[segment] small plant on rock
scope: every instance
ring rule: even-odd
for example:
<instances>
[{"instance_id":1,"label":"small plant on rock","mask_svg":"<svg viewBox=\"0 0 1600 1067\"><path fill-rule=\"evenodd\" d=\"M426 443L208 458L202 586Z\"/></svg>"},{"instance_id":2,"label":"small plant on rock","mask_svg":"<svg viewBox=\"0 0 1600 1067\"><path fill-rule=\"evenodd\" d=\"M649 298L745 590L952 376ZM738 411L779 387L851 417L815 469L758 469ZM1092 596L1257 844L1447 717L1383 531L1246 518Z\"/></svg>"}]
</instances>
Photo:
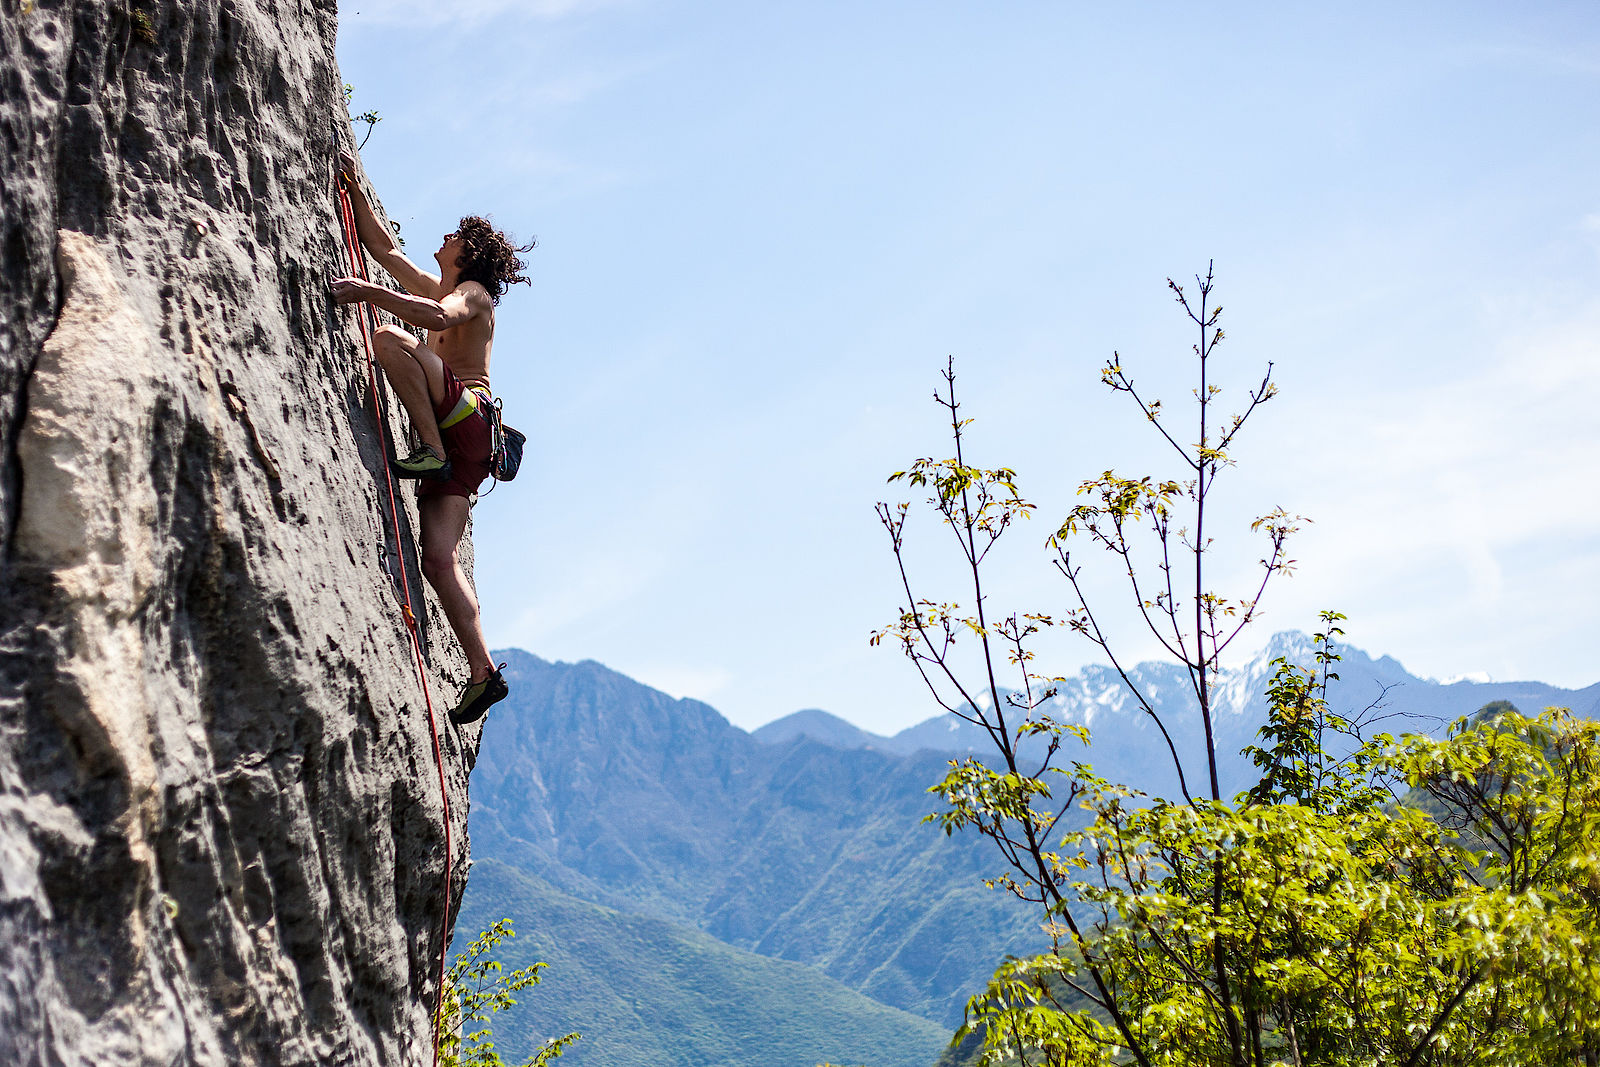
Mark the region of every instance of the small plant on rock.
<instances>
[{"instance_id":1,"label":"small plant on rock","mask_svg":"<svg viewBox=\"0 0 1600 1067\"><path fill-rule=\"evenodd\" d=\"M439 1047L439 1061L442 1067L509 1067L495 1048L490 1024L492 1016L517 1004L516 993L540 983L540 973L547 965L541 962L507 973L493 954L501 942L516 936L510 918L498 920L469 945L467 951L457 956L447 975ZM582 1036L576 1032L546 1040L520 1067L546 1067Z\"/></svg>"}]
</instances>

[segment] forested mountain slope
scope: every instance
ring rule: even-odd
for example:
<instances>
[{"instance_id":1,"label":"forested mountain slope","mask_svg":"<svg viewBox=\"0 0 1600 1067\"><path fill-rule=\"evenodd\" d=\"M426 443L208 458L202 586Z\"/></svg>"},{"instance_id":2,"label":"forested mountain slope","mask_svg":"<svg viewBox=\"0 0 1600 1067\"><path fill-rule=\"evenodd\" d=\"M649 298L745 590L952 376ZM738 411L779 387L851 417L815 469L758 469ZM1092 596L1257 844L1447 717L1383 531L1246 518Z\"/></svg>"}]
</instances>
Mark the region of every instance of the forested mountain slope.
<instances>
[{"instance_id":1,"label":"forested mountain slope","mask_svg":"<svg viewBox=\"0 0 1600 1067\"><path fill-rule=\"evenodd\" d=\"M919 820L935 806L924 790L941 775L945 758L933 752L904 757L863 750L842 750L804 739L777 746L763 745L700 702L675 700L594 663L552 664L516 651L506 653L513 696L490 719L474 781L471 823L475 856L497 859L575 896L627 912L692 926L741 949L813 965L846 985L889 1005L949 1024L959 1017L963 999L1007 951L1021 950L1035 938L1029 920L980 883L990 859L974 840L947 837Z\"/></svg>"},{"instance_id":2,"label":"forested mountain slope","mask_svg":"<svg viewBox=\"0 0 1600 1067\"><path fill-rule=\"evenodd\" d=\"M545 1038L577 1030L585 1036L563 1056L560 1067L705 1067L812 1067L823 1062L891 1067L928 1067L947 1041L949 1028L875 1001L805 965L740 950L688 926L608 908L561 892L542 881L491 859L477 861L459 928L481 930L504 916L522 916L518 937L504 944L502 956L508 968L548 962L542 985L519 996L518 1007L495 1018L495 1040L510 1062L519 1062Z\"/></svg>"}]
</instances>

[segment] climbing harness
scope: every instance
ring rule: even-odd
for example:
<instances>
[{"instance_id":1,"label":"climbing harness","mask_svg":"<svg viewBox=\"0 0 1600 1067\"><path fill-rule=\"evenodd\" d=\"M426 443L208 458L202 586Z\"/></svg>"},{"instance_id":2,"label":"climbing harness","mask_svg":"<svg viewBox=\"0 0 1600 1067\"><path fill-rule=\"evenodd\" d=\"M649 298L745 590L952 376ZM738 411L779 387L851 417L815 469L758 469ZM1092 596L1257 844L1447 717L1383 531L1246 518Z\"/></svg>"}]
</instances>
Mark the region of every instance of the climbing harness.
<instances>
[{"instance_id":1,"label":"climbing harness","mask_svg":"<svg viewBox=\"0 0 1600 1067\"><path fill-rule=\"evenodd\" d=\"M489 461L490 487L480 495L487 496L498 484L514 479L520 467L526 436L503 422L502 413L502 400L485 395L477 401L476 410L483 414L489 426L491 443Z\"/></svg>"},{"instance_id":2,"label":"climbing harness","mask_svg":"<svg viewBox=\"0 0 1600 1067\"><path fill-rule=\"evenodd\" d=\"M488 412L492 432L491 473L496 483L513 480L520 467L526 438L524 434L504 423L502 416L502 401L495 399Z\"/></svg>"},{"instance_id":3,"label":"climbing harness","mask_svg":"<svg viewBox=\"0 0 1600 1067\"><path fill-rule=\"evenodd\" d=\"M449 923L452 849L450 808L439 735L420 640L420 633L404 563L395 484L388 465L389 445L385 421L380 405L371 334L377 328L369 306L357 310L366 359L373 410L382 450L390 516L396 549L402 556L397 567L403 596L402 617L408 633L425 703L443 804L444 846L444 874L438 974L438 999L433 1017L433 1065L438 1065L440 1032L444 1005ZM355 180L346 173L337 183L344 240L351 264L352 275L369 281L364 252L358 253L360 245L353 207L345 182Z\"/></svg>"}]
</instances>

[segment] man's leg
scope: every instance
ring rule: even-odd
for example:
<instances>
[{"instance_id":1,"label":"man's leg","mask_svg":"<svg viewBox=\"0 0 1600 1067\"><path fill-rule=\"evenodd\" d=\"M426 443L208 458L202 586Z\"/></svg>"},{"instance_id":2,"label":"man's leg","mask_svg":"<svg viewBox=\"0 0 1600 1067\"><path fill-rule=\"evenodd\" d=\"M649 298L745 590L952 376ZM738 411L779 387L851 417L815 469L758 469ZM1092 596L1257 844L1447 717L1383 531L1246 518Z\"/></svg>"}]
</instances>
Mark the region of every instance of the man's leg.
<instances>
[{"instance_id":1,"label":"man's leg","mask_svg":"<svg viewBox=\"0 0 1600 1067\"><path fill-rule=\"evenodd\" d=\"M429 495L418 498L421 526L421 565L425 576L436 591L443 609L469 662L472 682L480 681L492 673L493 664L482 628L478 602L459 564L458 548L467 524L470 506L467 498L450 495Z\"/></svg>"},{"instance_id":2,"label":"man's leg","mask_svg":"<svg viewBox=\"0 0 1600 1067\"><path fill-rule=\"evenodd\" d=\"M411 423L421 442L437 449L441 458L446 454L434 408L444 395L443 360L408 332L396 326L386 325L379 328L374 335L376 357L393 389L410 416Z\"/></svg>"}]
</instances>

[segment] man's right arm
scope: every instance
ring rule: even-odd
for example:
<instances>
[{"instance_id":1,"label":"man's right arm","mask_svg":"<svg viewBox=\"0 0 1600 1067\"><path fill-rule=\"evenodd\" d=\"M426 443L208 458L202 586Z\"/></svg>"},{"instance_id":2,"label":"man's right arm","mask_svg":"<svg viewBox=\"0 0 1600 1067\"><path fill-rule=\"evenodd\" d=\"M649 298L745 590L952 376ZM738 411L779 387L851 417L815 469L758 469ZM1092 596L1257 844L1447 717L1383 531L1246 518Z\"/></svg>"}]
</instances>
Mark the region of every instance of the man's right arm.
<instances>
[{"instance_id":1,"label":"man's right arm","mask_svg":"<svg viewBox=\"0 0 1600 1067\"><path fill-rule=\"evenodd\" d=\"M359 239L369 253L408 293L431 300L439 300L441 279L420 269L400 251L391 232L377 217L364 193L355 181L355 162L351 154L340 152L341 178L350 194Z\"/></svg>"}]
</instances>

